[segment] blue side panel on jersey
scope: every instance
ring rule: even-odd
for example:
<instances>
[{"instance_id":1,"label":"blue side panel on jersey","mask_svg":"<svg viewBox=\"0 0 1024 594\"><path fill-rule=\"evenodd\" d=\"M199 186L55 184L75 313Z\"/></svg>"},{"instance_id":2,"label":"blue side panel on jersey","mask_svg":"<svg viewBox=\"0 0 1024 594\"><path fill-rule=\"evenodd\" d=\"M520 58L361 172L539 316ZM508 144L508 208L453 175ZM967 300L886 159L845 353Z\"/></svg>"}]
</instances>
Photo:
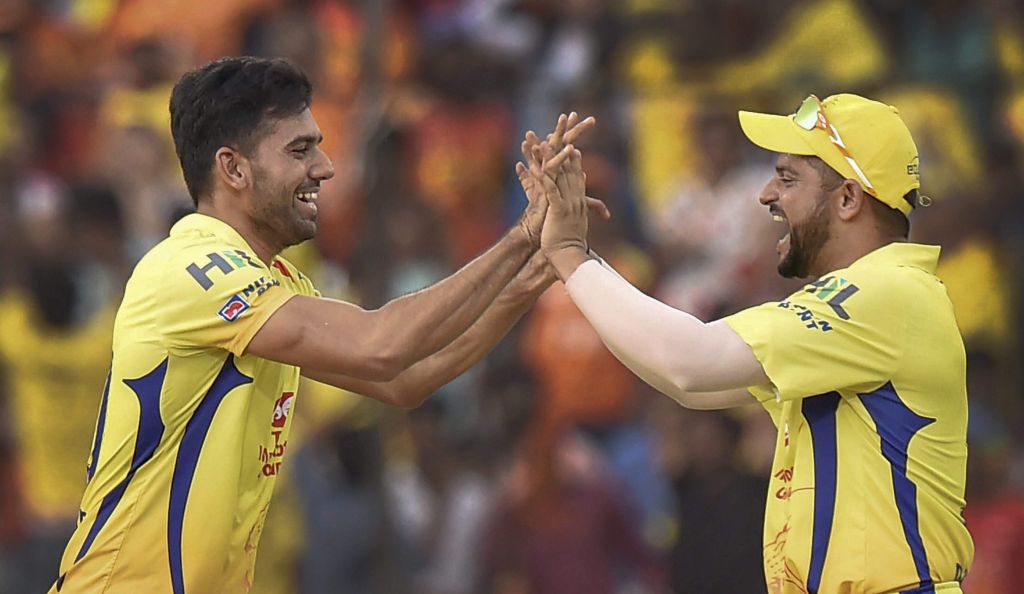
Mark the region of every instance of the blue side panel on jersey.
<instances>
[{"instance_id":1,"label":"blue side panel on jersey","mask_svg":"<svg viewBox=\"0 0 1024 594\"><path fill-rule=\"evenodd\" d=\"M810 563L808 571L807 585L809 594L817 594L820 586L833 525L836 499L837 475L837 432L836 413L841 397L836 391L804 399L802 405L802 412L810 428L813 447L814 467L814 517Z\"/></svg>"},{"instance_id":2,"label":"blue side panel on jersey","mask_svg":"<svg viewBox=\"0 0 1024 594\"><path fill-rule=\"evenodd\" d=\"M111 372L108 373L101 401L93 447L91 452L89 465L87 467L87 484L92 480L98 462L105 424L106 413L110 386Z\"/></svg>"},{"instance_id":3,"label":"blue side panel on jersey","mask_svg":"<svg viewBox=\"0 0 1024 594\"><path fill-rule=\"evenodd\" d=\"M862 402L872 418L881 439L881 451L886 460L890 463L896 503L904 532L921 584L919 590L922 594L934 592L927 556L919 526L916 485L907 476L908 447L915 434L936 420L918 415L906 406L899 397L890 381L874 392L860 395Z\"/></svg>"},{"instance_id":4,"label":"blue side panel on jersey","mask_svg":"<svg viewBox=\"0 0 1024 594\"><path fill-rule=\"evenodd\" d=\"M132 479L139 468L151 459L162 438L164 428L159 409L160 398L169 360L165 360L151 372L140 378L132 380L124 380L125 384L134 391L139 401L140 408L138 428L136 434L136 441L131 466L125 478L104 497L92 526L76 558L76 562L82 559L91 546L94 540L121 500Z\"/></svg>"},{"instance_id":5,"label":"blue side panel on jersey","mask_svg":"<svg viewBox=\"0 0 1024 594\"><path fill-rule=\"evenodd\" d=\"M168 528L168 546L173 594L185 594L182 561L182 535L185 510L192 482L204 442L216 412L225 396L236 387L252 382L253 378L247 376L240 372L235 365L233 355L229 355L210 388L188 422L180 445L173 472L169 503Z\"/></svg>"}]
</instances>

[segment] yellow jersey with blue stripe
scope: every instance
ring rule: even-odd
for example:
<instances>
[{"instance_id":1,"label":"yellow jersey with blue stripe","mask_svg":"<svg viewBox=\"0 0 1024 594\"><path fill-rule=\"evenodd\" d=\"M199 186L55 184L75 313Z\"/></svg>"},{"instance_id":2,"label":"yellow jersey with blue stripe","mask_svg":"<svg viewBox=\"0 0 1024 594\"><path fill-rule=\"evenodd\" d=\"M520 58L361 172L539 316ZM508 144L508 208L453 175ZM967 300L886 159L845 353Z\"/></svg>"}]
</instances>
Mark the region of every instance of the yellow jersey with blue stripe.
<instances>
[{"instance_id":1,"label":"yellow jersey with blue stripe","mask_svg":"<svg viewBox=\"0 0 1024 594\"><path fill-rule=\"evenodd\" d=\"M973 559L973 544L962 516L965 500L967 404L964 346L944 287L935 274L939 247L895 242L869 253L848 267L824 276L779 303L766 303L726 318L726 322L750 345L771 381L771 389L752 389L779 428L766 510L763 560L771 594L855 593L859 594L960 592L959 584Z\"/></svg>"},{"instance_id":2,"label":"yellow jersey with blue stripe","mask_svg":"<svg viewBox=\"0 0 1024 594\"><path fill-rule=\"evenodd\" d=\"M232 227L207 215L191 214L175 224L168 237L143 257L132 274L114 323L112 364L100 405L78 525L65 551L52 593L181 594L247 592L251 586L257 546L281 461L287 448L292 406L299 379L299 368L244 354L248 343L268 318L293 295L318 295L311 282L289 263L279 258L266 266Z\"/></svg>"}]
</instances>

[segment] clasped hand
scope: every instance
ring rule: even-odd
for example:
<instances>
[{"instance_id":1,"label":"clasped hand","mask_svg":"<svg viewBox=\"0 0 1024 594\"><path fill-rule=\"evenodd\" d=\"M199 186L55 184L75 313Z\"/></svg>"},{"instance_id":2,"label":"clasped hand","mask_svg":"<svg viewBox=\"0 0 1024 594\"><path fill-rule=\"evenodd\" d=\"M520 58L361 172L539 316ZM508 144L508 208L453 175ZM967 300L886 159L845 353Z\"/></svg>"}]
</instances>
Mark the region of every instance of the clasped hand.
<instances>
[{"instance_id":1,"label":"clasped hand","mask_svg":"<svg viewBox=\"0 0 1024 594\"><path fill-rule=\"evenodd\" d=\"M604 218L610 218L610 212L602 201L585 196L586 175L582 168L582 153L571 144L585 131L595 124L592 116L581 121L575 111L567 116L561 114L554 130L543 141L532 131L528 131L521 147L525 163L517 163L516 171L529 203L521 221L527 234L550 261L557 253L569 250L587 251L588 211L593 209Z\"/></svg>"}]
</instances>

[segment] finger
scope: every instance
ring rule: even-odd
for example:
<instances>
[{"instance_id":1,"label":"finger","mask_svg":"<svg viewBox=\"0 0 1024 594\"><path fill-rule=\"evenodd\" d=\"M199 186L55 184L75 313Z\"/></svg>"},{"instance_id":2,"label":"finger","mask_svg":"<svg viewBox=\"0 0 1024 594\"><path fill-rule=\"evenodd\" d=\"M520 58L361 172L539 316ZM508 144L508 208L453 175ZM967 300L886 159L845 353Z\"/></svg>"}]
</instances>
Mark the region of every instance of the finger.
<instances>
[{"instance_id":1,"label":"finger","mask_svg":"<svg viewBox=\"0 0 1024 594\"><path fill-rule=\"evenodd\" d=\"M566 123L566 130L571 130L578 123L579 119L579 114L573 110L568 116Z\"/></svg>"},{"instance_id":2,"label":"finger","mask_svg":"<svg viewBox=\"0 0 1024 594\"><path fill-rule=\"evenodd\" d=\"M590 116L585 119L577 123L566 132L562 140L569 145L577 139L585 132L596 125L596 119L592 116Z\"/></svg>"},{"instance_id":3,"label":"finger","mask_svg":"<svg viewBox=\"0 0 1024 594\"><path fill-rule=\"evenodd\" d=\"M570 156L574 148L572 145L568 145L555 155L544 162L543 166L544 172L550 175L554 178L562 166Z\"/></svg>"},{"instance_id":4,"label":"finger","mask_svg":"<svg viewBox=\"0 0 1024 594\"><path fill-rule=\"evenodd\" d=\"M564 145L563 139L567 126L568 117L564 114L560 114L557 121L555 128L547 137L546 141L552 145L554 151L557 152L561 150Z\"/></svg>"},{"instance_id":5,"label":"finger","mask_svg":"<svg viewBox=\"0 0 1024 594\"><path fill-rule=\"evenodd\" d=\"M559 115L554 132L553 133L558 140L561 140L567 128L568 117L564 113Z\"/></svg>"},{"instance_id":6,"label":"finger","mask_svg":"<svg viewBox=\"0 0 1024 594\"><path fill-rule=\"evenodd\" d=\"M534 131L530 130L526 133L524 140L521 144L521 151L524 157L529 161L532 157L531 147L540 144L541 140Z\"/></svg>"},{"instance_id":7,"label":"finger","mask_svg":"<svg viewBox=\"0 0 1024 594\"><path fill-rule=\"evenodd\" d=\"M554 180L550 176L544 175L540 182L543 189L543 194L547 200L551 211L558 213L564 212L566 207L564 198L560 192Z\"/></svg>"},{"instance_id":8,"label":"finger","mask_svg":"<svg viewBox=\"0 0 1024 594\"><path fill-rule=\"evenodd\" d=\"M552 178L557 175L557 169L552 169L550 172L547 164L553 155L550 154L550 147L546 143L533 147L531 150L533 156L531 166L531 170L535 165L537 170L536 176L540 177L551 176Z\"/></svg>"},{"instance_id":9,"label":"finger","mask_svg":"<svg viewBox=\"0 0 1024 594\"><path fill-rule=\"evenodd\" d=\"M587 196L586 199L587 208L591 211L598 213L603 219L608 220L612 217L610 210L604 202L595 198Z\"/></svg>"},{"instance_id":10,"label":"finger","mask_svg":"<svg viewBox=\"0 0 1024 594\"><path fill-rule=\"evenodd\" d=\"M543 169L542 161L535 155L529 162L527 165L530 175L535 181L539 181L546 175ZM539 150L538 148L533 150Z\"/></svg>"},{"instance_id":11,"label":"finger","mask_svg":"<svg viewBox=\"0 0 1024 594\"><path fill-rule=\"evenodd\" d=\"M572 174L576 177L575 181L582 187L585 188L586 179L586 175L583 170L582 159L582 153L577 149L575 149L570 157L570 164L569 168Z\"/></svg>"},{"instance_id":12,"label":"finger","mask_svg":"<svg viewBox=\"0 0 1024 594\"><path fill-rule=\"evenodd\" d=\"M517 175L521 182L525 180L524 179L528 176L528 170L526 166L521 162L516 162L515 169Z\"/></svg>"}]
</instances>

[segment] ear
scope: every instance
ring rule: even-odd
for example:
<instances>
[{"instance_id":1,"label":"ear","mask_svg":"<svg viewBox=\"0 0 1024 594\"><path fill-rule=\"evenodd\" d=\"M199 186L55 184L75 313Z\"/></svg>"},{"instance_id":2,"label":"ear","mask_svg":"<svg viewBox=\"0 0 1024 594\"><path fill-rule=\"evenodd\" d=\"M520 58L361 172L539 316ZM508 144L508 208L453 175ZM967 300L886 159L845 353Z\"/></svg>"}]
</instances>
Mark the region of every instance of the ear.
<instances>
[{"instance_id":1,"label":"ear","mask_svg":"<svg viewBox=\"0 0 1024 594\"><path fill-rule=\"evenodd\" d=\"M214 157L214 176L233 189L240 190L247 188L251 184L252 175L251 164L247 158L235 149L225 146L217 150Z\"/></svg>"},{"instance_id":2,"label":"ear","mask_svg":"<svg viewBox=\"0 0 1024 594\"><path fill-rule=\"evenodd\" d=\"M851 221L857 217L866 206L866 201L871 198L856 181L847 178L836 190L837 194L836 199L836 212L841 221L847 222Z\"/></svg>"}]
</instances>

